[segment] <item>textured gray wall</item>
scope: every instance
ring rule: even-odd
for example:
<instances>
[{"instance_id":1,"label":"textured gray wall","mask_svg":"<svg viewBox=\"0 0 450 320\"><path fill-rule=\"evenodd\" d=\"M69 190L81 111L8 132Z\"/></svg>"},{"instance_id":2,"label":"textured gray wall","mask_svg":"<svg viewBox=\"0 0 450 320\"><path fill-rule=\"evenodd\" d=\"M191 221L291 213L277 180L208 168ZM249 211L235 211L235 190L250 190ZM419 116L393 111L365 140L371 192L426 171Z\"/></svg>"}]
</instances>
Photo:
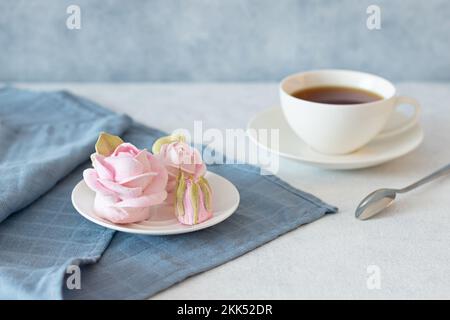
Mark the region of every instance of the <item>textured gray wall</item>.
<instances>
[{"instance_id":1,"label":"textured gray wall","mask_svg":"<svg viewBox=\"0 0 450 320\"><path fill-rule=\"evenodd\" d=\"M373 72L395 80L450 80L450 0L444 0L278 0L102 0L0 0L0 81L198 81L277 80L294 71L327 67L348 68ZM381 6L382 30L369 31L366 27L366 7L374 3ZM81 6L81 30L66 29L66 7L72 3Z\"/></svg>"}]
</instances>

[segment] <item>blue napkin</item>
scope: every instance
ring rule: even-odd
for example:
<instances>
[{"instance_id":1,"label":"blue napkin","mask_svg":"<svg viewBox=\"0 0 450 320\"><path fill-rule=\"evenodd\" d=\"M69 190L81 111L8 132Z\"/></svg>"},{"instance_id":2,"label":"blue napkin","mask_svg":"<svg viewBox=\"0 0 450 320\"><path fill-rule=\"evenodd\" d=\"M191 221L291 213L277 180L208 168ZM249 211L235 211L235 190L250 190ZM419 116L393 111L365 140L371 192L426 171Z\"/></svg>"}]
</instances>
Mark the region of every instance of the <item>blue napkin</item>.
<instances>
[{"instance_id":1,"label":"blue napkin","mask_svg":"<svg viewBox=\"0 0 450 320\"><path fill-rule=\"evenodd\" d=\"M88 160L99 131L106 131L121 135L126 140L141 148L148 147L164 133L132 122L126 117L117 115L105 110L91 102L64 92L38 93L9 88L0 90L0 107L1 131L10 141L1 141L0 169L0 213L4 220L0 225L0 298L17 299L141 299L146 298L192 275L212 268L237 257L303 224L311 222L337 209L308 194L294 188L274 176L260 176L258 168L247 165L212 165L207 168L225 177L234 183L240 192L241 202L237 211L227 220L213 227L194 233L172 236L143 236L114 232L89 222L79 215L71 205L70 195L73 188L82 177L82 171L91 165ZM81 289L66 286L73 274L73 264L81 267ZM31 134L21 134L22 130L33 129ZM20 174L7 173L11 168ZM45 144L47 138L55 143Z\"/></svg>"},{"instance_id":2,"label":"blue napkin","mask_svg":"<svg viewBox=\"0 0 450 320\"><path fill-rule=\"evenodd\" d=\"M130 124L131 120L125 116L120 116L94 106L88 102L80 103L79 99L67 92L45 93L40 93L28 91L21 91L11 88L3 88L0 92L0 197L0 223L10 214L24 207L52 188L55 183L72 171L75 167L84 162L92 151L99 131L109 131L121 134Z\"/></svg>"}]
</instances>

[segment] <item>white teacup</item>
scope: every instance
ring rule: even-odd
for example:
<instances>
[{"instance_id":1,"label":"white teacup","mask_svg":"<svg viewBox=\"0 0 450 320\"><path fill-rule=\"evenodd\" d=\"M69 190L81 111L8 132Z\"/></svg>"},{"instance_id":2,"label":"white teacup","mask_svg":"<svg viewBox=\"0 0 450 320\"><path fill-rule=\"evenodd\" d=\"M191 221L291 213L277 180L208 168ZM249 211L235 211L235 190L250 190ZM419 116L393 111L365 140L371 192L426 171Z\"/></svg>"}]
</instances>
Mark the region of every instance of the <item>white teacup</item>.
<instances>
[{"instance_id":1,"label":"white teacup","mask_svg":"<svg viewBox=\"0 0 450 320\"><path fill-rule=\"evenodd\" d=\"M289 125L303 141L316 151L327 154L344 154L352 152L363 146L376 137L383 138L397 134L409 129L417 122L420 110L419 103L413 98L401 96L396 96L396 89L391 82L375 75L361 72L342 70L318 70L291 75L282 80L280 87L280 96L283 113ZM337 105L312 102L294 97L290 94L302 89L323 86L340 86L366 90L381 96L382 100L360 104ZM385 131L382 131L391 116L396 106L407 104L414 107L414 114L406 121L396 128Z\"/></svg>"}]
</instances>

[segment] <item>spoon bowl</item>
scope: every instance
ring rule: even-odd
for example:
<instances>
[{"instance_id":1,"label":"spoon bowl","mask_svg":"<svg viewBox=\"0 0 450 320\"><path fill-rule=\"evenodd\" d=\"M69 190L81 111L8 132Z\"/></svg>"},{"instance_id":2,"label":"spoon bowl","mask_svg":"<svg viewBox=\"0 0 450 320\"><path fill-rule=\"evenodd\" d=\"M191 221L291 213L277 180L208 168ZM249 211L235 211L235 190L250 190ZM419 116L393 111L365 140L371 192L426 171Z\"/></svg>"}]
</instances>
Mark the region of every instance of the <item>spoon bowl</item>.
<instances>
[{"instance_id":1,"label":"spoon bowl","mask_svg":"<svg viewBox=\"0 0 450 320\"><path fill-rule=\"evenodd\" d=\"M355 215L358 219L364 220L368 219L382 211L391 205L395 199L397 194L398 190L394 189L383 188L375 191L371 193L362 200L358 206L356 210Z\"/></svg>"}]
</instances>

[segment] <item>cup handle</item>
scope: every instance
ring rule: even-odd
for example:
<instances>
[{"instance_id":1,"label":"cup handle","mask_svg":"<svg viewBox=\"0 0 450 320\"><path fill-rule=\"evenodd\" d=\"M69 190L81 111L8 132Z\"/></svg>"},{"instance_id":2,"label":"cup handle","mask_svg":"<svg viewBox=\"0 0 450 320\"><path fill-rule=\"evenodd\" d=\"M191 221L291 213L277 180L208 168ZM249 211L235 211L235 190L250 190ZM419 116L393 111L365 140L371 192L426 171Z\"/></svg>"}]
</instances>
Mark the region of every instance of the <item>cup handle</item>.
<instances>
[{"instance_id":1,"label":"cup handle","mask_svg":"<svg viewBox=\"0 0 450 320\"><path fill-rule=\"evenodd\" d=\"M417 123L420 112L420 105L417 100L413 98L405 96L397 96L395 103L395 108L401 105L409 105L414 107L414 114L407 120L397 128L382 132L375 137L378 138L385 138L393 136L405 131L411 128Z\"/></svg>"}]
</instances>

